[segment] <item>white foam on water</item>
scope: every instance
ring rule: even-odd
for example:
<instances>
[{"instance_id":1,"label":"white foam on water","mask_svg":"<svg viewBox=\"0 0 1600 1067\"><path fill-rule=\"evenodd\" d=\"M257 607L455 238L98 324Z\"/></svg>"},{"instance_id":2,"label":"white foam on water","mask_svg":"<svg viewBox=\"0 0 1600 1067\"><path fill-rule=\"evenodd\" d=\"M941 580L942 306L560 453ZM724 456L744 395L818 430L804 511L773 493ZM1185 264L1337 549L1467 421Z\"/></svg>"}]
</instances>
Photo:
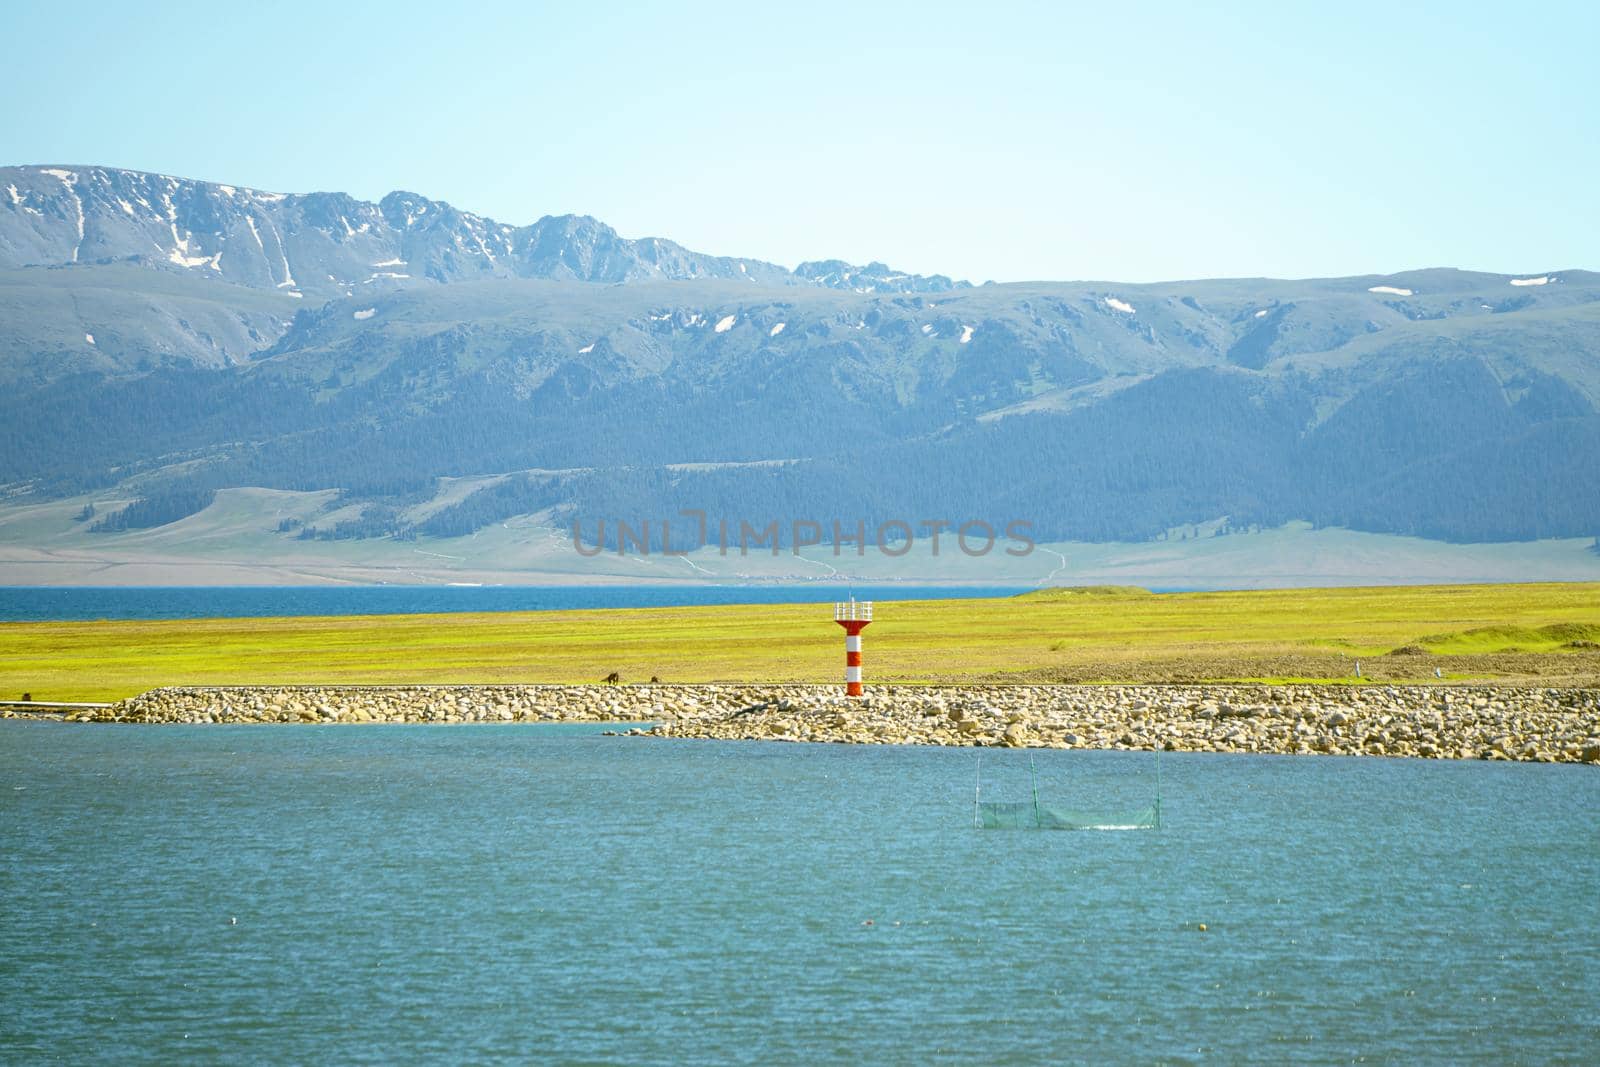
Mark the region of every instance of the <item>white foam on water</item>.
<instances>
[{"instance_id":1,"label":"white foam on water","mask_svg":"<svg viewBox=\"0 0 1600 1067\"><path fill-rule=\"evenodd\" d=\"M925 324L921 326L921 332L926 336L932 336L935 331L935 327L929 324Z\"/></svg>"},{"instance_id":2,"label":"white foam on water","mask_svg":"<svg viewBox=\"0 0 1600 1067\"><path fill-rule=\"evenodd\" d=\"M735 322L737 317L736 315L728 315L718 321L714 328L714 332L719 333L724 333L731 329Z\"/></svg>"},{"instance_id":3,"label":"white foam on water","mask_svg":"<svg viewBox=\"0 0 1600 1067\"><path fill-rule=\"evenodd\" d=\"M1135 314L1135 308L1130 304L1114 297L1106 297L1102 300L1107 306L1116 311L1128 314Z\"/></svg>"},{"instance_id":4,"label":"white foam on water","mask_svg":"<svg viewBox=\"0 0 1600 1067\"><path fill-rule=\"evenodd\" d=\"M785 322L779 322L772 327L769 332L769 336L774 337L782 333L786 326Z\"/></svg>"}]
</instances>

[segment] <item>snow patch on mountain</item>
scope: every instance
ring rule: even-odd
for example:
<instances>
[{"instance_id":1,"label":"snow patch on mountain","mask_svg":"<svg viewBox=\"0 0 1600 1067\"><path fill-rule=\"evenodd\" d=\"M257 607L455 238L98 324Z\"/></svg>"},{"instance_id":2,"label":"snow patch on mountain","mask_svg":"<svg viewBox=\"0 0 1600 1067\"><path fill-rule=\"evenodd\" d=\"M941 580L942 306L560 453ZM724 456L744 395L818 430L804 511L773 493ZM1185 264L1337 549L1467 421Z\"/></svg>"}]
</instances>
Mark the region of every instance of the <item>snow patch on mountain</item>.
<instances>
[{"instance_id":1,"label":"snow patch on mountain","mask_svg":"<svg viewBox=\"0 0 1600 1067\"><path fill-rule=\"evenodd\" d=\"M1367 291L1376 294L1387 294L1408 297L1414 295L1414 291L1410 289L1383 285L1369 287Z\"/></svg>"},{"instance_id":2,"label":"snow patch on mountain","mask_svg":"<svg viewBox=\"0 0 1600 1067\"><path fill-rule=\"evenodd\" d=\"M1113 310L1126 314L1135 314L1135 309L1131 304L1114 297L1107 296L1103 298L1104 304Z\"/></svg>"},{"instance_id":3,"label":"snow patch on mountain","mask_svg":"<svg viewBox=\"0 0 1600 1067\"><path fill-rule=\"evenodd\" d=\"M73 249L70 262L79 262L79 255L85 234L85 213L82 198L77 189L78 177L75 172L64 170L47 168L42 172L59 179L72 199L75 210L75 220L77 241Z\"/></svg>"},{"instance_id":4,"label":"snow patch on mountain","mask_svg":"<svg viewBox=\"0 0 1600 1067\"><path fill-rule=\"evenodd\" d=\"M186 242L184 245L169 251L168 256L169 261L177 265L189 268L208 266L220 270L218 263L220 253L212 257L186 255L187 247Z\"/></svg>"},{"instance_id":5,"label":"snow patch on mountain","mask_svg":"<svg viewBox=\"0 0 1600 1067\"><path fill-rule=\"evenodd\" d=\"M283 238L275 223L269 217L268 224L272 231L278 250L285 279L277 284L276 288L291 288L297 285L291 271Z\"/></svg>"},{"instance_id":6,"label":"snow patch on mountain","mask_svg":"<svg viewBox=\"0 0 1600 1067\"><path fill-rule=\"evenodd\" d=\"M169 261L179 266L190 268L208 266L220 273L220 251L210 256L190 254L190 233L180 237L175 219L176 212L168 198L167 203L169 211L169 224L173 246L168 252Z\"/></svg>"}]
</instances>

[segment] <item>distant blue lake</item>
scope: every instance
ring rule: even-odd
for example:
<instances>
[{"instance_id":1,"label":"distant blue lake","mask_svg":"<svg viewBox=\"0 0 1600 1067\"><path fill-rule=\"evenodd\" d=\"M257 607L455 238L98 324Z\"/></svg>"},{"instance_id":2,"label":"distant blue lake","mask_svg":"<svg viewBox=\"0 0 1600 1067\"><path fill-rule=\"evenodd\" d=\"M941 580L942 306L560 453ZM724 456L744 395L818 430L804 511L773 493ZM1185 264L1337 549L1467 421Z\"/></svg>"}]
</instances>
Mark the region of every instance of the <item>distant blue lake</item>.
<instances>
[{"instance_id":1,"label":"distant blue lake","mask_svg":"<svg viewBox=\"0 0 1600 1067\"><path fill-rule=\"evenodd\" d=\"M456 586L169 587L0 587L0 621L76 621L106 619L158 619L501 612L764 603L822 603L854 597L864 600L913 600L1011 596L1027 590L1023 587L997 586L843 585L808 584L747 586Z\"/></svg>"}]
</instances>

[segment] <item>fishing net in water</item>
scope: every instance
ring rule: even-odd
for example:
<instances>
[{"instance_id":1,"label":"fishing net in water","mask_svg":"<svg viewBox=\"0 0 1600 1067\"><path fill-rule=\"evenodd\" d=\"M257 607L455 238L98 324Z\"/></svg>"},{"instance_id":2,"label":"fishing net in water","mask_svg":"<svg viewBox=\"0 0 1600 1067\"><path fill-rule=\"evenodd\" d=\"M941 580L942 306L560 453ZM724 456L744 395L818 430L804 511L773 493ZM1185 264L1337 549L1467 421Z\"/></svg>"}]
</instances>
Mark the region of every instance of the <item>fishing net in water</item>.
<instances>
[{"instance_id":1,"label":"fishing net in water","mask_svg":"<svg viewBox=\"0 0 1600 1067\"><path fill-rule=\"evenodd\" d=\"M1143 810L1131 813L1110 814L1102 812L1091 812L1042 804L1036 806L1030 802L1006 802L980 801L977 805L977 822L981 829L1118 830L1158 829L1160 825L1160 803L1153 803Z\"/></svg>"},{"instance_id":2,"label":"fishing net in water","mask_svg":"<svg viewBox=\"0 0 1600 1067\"><path fill-rule=\"evenodd\" d=\"M982 773L980 760L974 798L974 827L982 829L1109 830L1148 830L1161 828L1160 766L1157 753L1154 798L1148 806L1129 812L1093 811L1069 808L1040 801L1037 774L1031 758L1029 764L1032 799L1025 801L982 801Z\"/></svg>"}]
</instances>

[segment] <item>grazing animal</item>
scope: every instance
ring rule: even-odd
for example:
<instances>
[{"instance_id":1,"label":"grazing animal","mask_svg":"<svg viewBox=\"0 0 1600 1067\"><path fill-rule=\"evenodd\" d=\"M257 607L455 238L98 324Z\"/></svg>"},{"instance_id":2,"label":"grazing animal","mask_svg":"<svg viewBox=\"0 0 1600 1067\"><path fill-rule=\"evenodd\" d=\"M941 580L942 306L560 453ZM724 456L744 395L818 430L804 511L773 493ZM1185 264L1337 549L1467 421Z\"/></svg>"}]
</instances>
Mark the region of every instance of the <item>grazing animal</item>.
<instances>
[{"instance_id":1,"label":"grazing animal","mask_svg":"<svg viewBox=\"0 0 1600 1067\"><path fill-rule=\"evenodd\" d=\"M604 683L611 684L616 684L621 682L621 676L619 671L613 671L603 679Z\"/></svg>"},{"instance_id":2,"label":"grazing animal","mask_svg":"<svg viewBox=\"0 0 1600 1067\"><path fill-rule=\"evenodd\" d=\"M662 681L658 676L652 675L650 679L650 683L654 684L658 684Z\"/></svg>"},{"instance_id":3,"label":"grazing animal","mask_svg":"<svg viewBox=\"0 0 1600 1067\"><path fill-rule=\"evenodd\" d=\"M23 702L32 702L32 696L30 692L24 692L21 698Z\"/></svg>"}]
</instances>

